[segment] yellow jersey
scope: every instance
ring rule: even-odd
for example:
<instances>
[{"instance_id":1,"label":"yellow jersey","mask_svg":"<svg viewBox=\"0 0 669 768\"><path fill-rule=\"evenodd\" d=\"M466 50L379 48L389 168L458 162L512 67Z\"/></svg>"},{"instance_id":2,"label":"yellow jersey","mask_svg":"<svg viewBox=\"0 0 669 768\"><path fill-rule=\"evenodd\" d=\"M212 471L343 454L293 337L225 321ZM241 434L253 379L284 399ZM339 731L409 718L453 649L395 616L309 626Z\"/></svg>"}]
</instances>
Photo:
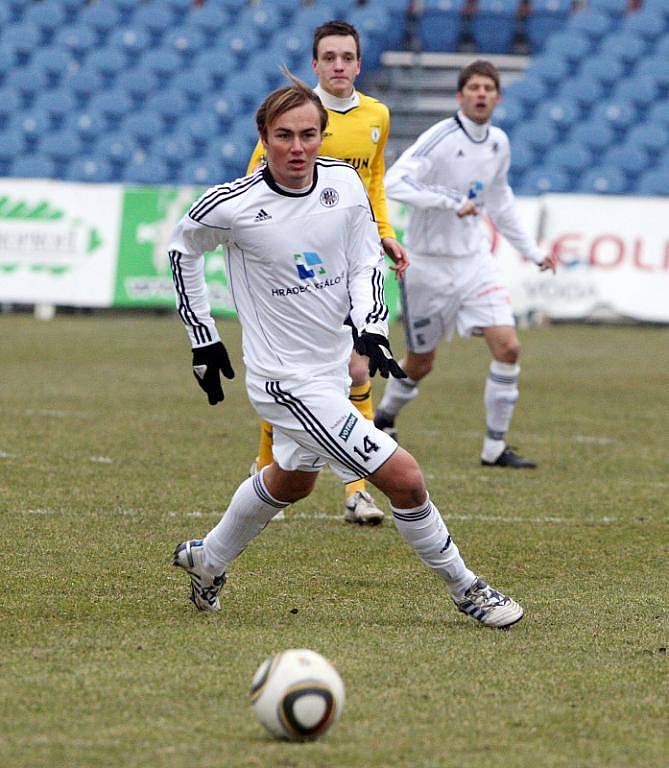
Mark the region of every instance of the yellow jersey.
<instances>
[{"instance_id":1,"label":"yellow jersey","mask_svg":"<svg viewBox=\"0 0 669 768\"><path fill-rule=\"evenodd\" d=\"M319 154L343 160L356 168L367 190L377 223L379 232L381 238L390 237L395 238L395 232L389 221L383 178L385 173L385 164L384 153L390 127L390 117L388 108L382 102L358 92L359 104L343 112L326 108L329 119ZM264 147L259 139L246 172L250 173L264 161Z\"/></svg>"}]
</instances>

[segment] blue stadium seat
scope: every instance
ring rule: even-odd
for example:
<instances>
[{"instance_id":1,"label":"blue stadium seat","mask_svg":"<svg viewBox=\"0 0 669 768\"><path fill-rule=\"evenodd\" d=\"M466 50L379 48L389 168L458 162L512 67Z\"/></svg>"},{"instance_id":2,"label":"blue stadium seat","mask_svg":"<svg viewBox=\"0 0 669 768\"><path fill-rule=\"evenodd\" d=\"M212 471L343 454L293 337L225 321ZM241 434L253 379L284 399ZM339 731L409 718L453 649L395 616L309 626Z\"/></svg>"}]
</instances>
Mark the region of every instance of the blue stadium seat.
<instances>
[{"instance_id":1,"label":"blue stadium seat","mask_svg":"<svg viewBox=\"0 0 669 768\"><path fill-rule=\"evenodd\" d=\"M188 69L182 71L175 75L171 82L171 88L183 94L188 100L191 109L196 106L206 97L211 93L215 91L215 82L208 72L198 69L193 70Z\"/></svg>"},{"instance_id":2,"label":"blue stadium seat","mask_svg":"<svg viewBox=\"0 0 669 768\"><path fill-rule=\"evenodd\" d=\"M142 106L148 97L159 91L160 81L158 77L150 70L138 66L134 68L125 70L118 75L115 82L116 87L124 90L133 100L136 107Z\"/></svg>"},{"instance_id":3,"label":"blue stadium seat","mask_svg":"<svg viewBox=\"0 0 669 768\"><path fill-rule=\"evenodd\" d=\"M506 95L515 98L522 102L528 115L534 109L535 105L539 103L547 94L547 86L541 78L530 75L514 81L505 90Z\"/></svg>"},{"instance_id":4,"label":"blue stadium seat","mask_svg":"<svg viewBox=\"0 0 669 768\"><path fill-rule=\"evenodd\" d=\"M157 76L163 85L168 82L171 77L180 70L182 65L181 58L178 54L172 51L162 49L148 50L141 58L139 62L140 66L147 69Z\"/></svg>"},{"instance_id":5,"label":"blue stadium seat","mask_svg":"<svg viewBox=\"0 0 669 768\"><path fill-rule=\"evenodd\" d=\"M538 77L546 83L551 88L559 84L568 76L570 67L564 56L559 56L551 52L542 55L534 57L525 73L534 77Z\"/></svg>"},{"instance_id":6,"label":"blue stadium seat","mask_svg":"<svg viewBox=\"0 0 669 768\"><path fill-rule=\"evenodd\" d=\"M559 91L560 97L574 100L583 110L588 110L594 104L601 100L604 94L604 89L601 83L596 79L592 77L578 75L564 81Z\"/></svg>"},{"instance_id":7,"label":"blue stadium seat","mask_svg":"<svg viewBox=\"0 0 669 768\"><path fill-rule=\"evenodd\" d=\"M584 120L575 125L569 135L569 140L584 144L586 146L597 155L601 153L613 143L615 136L614 131L606 121L590 119Z\"/></svg>"},{"instance_id":8,"label":"blue stadium seat","mask_svg":"<svg viewBox=\"0 0 669 768\"><path fill-rule=\"evenodd\" d=\"M176 27L176 21L174 13L168 7L161 5L159 12L156 3L150 3L137 8L132 18L132 26L136 28L143 28L151 35L151 45L155 47L160 45L163 35Z\"/></svg>"},{"instance_id":9,"label":"blue stadium seat","mask_svg":"<svg viewBox=\"0 0 669 768\"><path fill-rule=\"evenodd\" d=\"M122 131L103 134L96 143L94 152L95 156L101 158L113 166L123 166L131 162L133 155L139 148L136 140L132 134Z\"/></svg>"},{"instance_id":10,"label":"blue stadium seat","mask_svg":"<svg viewBox=\"0 0 669 768\"><path fill-rule=\"evenodd\" d=\"M10 130L21 134L26 144L26 151L31 151L37 144L41 136L48 134L52 129L52 121L50 116L45 110L34 108L26 111L19 111L14 116L9 119L7 126Z\"/></svg>"},{"instance_id":11,"label":"blue stadium seat","mask_svg":"<svg viewBox=\"0 0 669 768\"><path fill-rule=\"evenodd\" d=\"M281 27L281 14L279 10L270 3L265 2L258 5L250 6L244 9L239 19L239 24L243 27L248 27L253 29L258 34L263 37L272 35L274 31Z\"/></svg>"},{"instance_id":12,"label":"blue stadium seat","mask_svg":"<svg viewBox=\"0 0 669 768\"><path fill-rule=\"evenodd\" d=\"M93 30L83 25L72 25L63 28L57 33L54 39L54 44L62 49L69 51L78 61L82 61L86 53L97 45L97 37Z\"/></svg>"},{"instance_id":13,"label":"blue stadium seat","mask_svg":"<svg viewBox=\"0 0 669 768\"><path fill-rule=\"evenodd\" d=\"M425 0L422 14L418 18L418 24L422 50L427 51L457 51L463 25L462 13L465 4L464 0Z\"/></svg>"},{"instance_id":14,"label":"blue stadium seat","mask_svg":"<svg viewBox=\"0 0 669 768\"><path fill-rule=\"evenodd\" d=\"M383 14L388 19L387 28L385 35L385 43L383 48L389 50L394 48L402 50L407 30L408 17L410 4L403 0L369 0L364 4L368 8L379 15ZM355 4L349 0L349 9L343 14L338 17L346 19L355 8Z\"/></svg>"},{"instance_id":15,"label":"blue stadium seat","mask_svg":"<svg viewBox=\"0 0 669 768\"><path fill-rule=\"evenodd\" d=\"M606 36L602 41L598 51L599 55L620 60L628 70L642 57L648 47L647 42L641 37L635 34L620 31Z\"/></svg>"},{"instance_id":16,"label":"blue stadium seat","mask_svg":"<svg viewBox=\"0 0 669 768\"><path fill-rule=\"evenodd\" d=\"M580 67L579 74L588 77L595 77L606 88L610 88L624 76L624 68L618 59L600 56L595 56L584 61Z\"/></svg>"},{"instance_id":17,"label":"blue stadium seat","mask_svg":"<svg viewBox=\"0 0 669 768\"><path fill-rule=\"evenodd\" d=\"M562 97L557 97L544 101L540 104L535 114L536 119L546 121L553 125L561 134L568 130L580 119L581 113L580 107L575 100Z\"/></svg>"},{"instance_id":18,"label":"blue stadium seat","mask_svg":"<svg viewBox=\"0 0 669 768\"><path fill-rule=\"evenodd\" d=\"M193 144L201 150L205 150L211 140L221 133L221 126L215 112L202 110L192 114L188 120L182 122L179 128L192 140Z\"/></svg>"},{"instance_id":19,"label":"blue stadium seat","mask_svg":"<svg viewBox=\"0 0 669 768\"><path fill-rule=\"evenodd\" d=\"M650 123L664 127L665 131L669 132L669 101L663 100L652 107L648 114L648 120Z\"/></svg>"},{"instance_id":20,"label":"blue stadium seat","mask_svg":"<svg viewBox=\"0 0 669 768\"><path fill-rule=\"evenodd\" d=\"M537 157L535 153L529 145L525 144L518 144L513 147L511 158L511 165L515 174L522 174L534 165Z\"/></svg>"},{"instance_id":21,"label":"blue stadium seat","mask_svg":"<svg viewBox=\"0 0 669 768\"><path fill-rule=\"evenodd\" d=\"M166 4L174 14L175 18L180 21L193 9L194 5L193 0L165 0Z\"/></svg>"},{"instance_id":22,"label":"blue stadium seat","mask_svg":"<svg viewBox=\"0 0 669 768\"><path fill-rule=\"evenodd\" d=\"M98 43L103 43L107 38L110 32L120 26L122 16L113 3L102 3L98 2L91 5L88 5L83 8L79 16L79 22L84 24L95 32L98 39Z\"/></svg>"},{"instance_id":23,"label":"blue stadium seat","mask_svg":"<svg viewBox=\"0 0 669 768\"><path fill-rule=\"evenodd\" d=\"M669 23L669 4L667 4L666 0L644 0L643 4L643 8L647 10L652 11L661 15L664 16L666 22Z\"/></svg>"},{"instance_id":24,"label":"blue stadium seat","mask_svg":"<svg viewBox=\"0 0 669 768\"><path fill-rule=\"evenodd\" d=\"M641 175L636 185L635 192L641 195L656 195L669 196L669 170L664 168L648 171Z\"/></svg>"},{"instance_id":25,"label":"blue stadium seat","mask_svg":"<svg viewBox=\"0 0 669 768\"><path fill-rule=\"evenodd\" d=\"M40 179L53 178L56 172L56 165L50 158L40 155L32 154L15 158L10 167L9 173L12 177Z\"/></svg>"},{"instance_id":26,"label":"blue stadium seat","mask_svg":"<svg viewBox=\"0 0 669 768\"><path fill-rule=\"evenodd\" d=\"M134 113L127 116L123 121L121 127L123 131L131 135L140 147L145 147L151 144L153 140L164 132L163 122L159 116L154 113L147 110Z\"/></svg>"},{"instance_id":27,"label":"blue stadium seat","mask_svg":"<svg viewBox=\"0 0 669 768\"><path fill-rule=\"evenodd\" d=\"M525 23L525 30L533 53L541 51L550 35L562 29L566 22L570 12L572 4L571 0L533 0L530 13L527 17Z\"/></svg>"},{"instance_id":28,"label":"blue stadium seat","mask_svg":"<svg viewBox=\"0 0 669 768\"><path fill-rule=\"evenodd\" d=\"M656 79L650 75L644 76L631 76L624 79L617 85L613 93L613 98L625 99L635 104L637 109L643 111L649 108L660 96L660 90ZM667 65L669 70L669 61Z\"/></svg>"},{"instance_id":29,"label":"blue stadium seat","mask_svg":"<svg viewBox=\"0 0 669 768\"><path fill-rule=\"evenodd\" d=\"M244 63L252 53L263 48L264 43L261 43L261 39L252 27L244 27L236 26L223 31L216 41L216 45L223 51L227 51L234 55L237 62L238 66Z\"/></svg>"},{"instance_id":30,"label":"blue stadium seat","mask_svg":"<svg viewBox=\"0 0 669 768\"><path fill-rule=\"evenodd\" d=\"M44 2L40 3L33 3L26 11L23 17L23 22L33 24L39 28L42 36L41 45L50 44L55 32L63 26L66 18L65 10L61 4L57 2Z\"/></svg>"},{"instance_id":31,"label":"blue stadium seat","mask_svg":"<svg viewBox=\"0 0 669 768\"><path fill-rule=\"evenodd\" d=\"M656 41L654 49L652 51L652 57L656 59L665 60L669 57L669 35L663 35Z\"/></svg>"},{"instance_id":32,"label":"blue stadium seat","mask_svg":"<svg viewBox=\"0 0 669 768\"><path fill-rule=\"evenodd\" d=\"M216 49L204 51L197 56L192 64L192 69L196 71L200 71L206 74L212 81L215 87L220 88L226 81L230 75L235 71L237 63L236 58L231 52Z\"/></svg>"},{"instance_id":33,"label":"blue stadium seat","mask_svg":"<svg viewBox=\"0 0 669 768\"><path fill-rule=\"evenodd\" d=\"M60 84L63 79L67 74L77 71L79 65L70 53L65 50L55 47L50 46L41 48L34 53L31 59L31 63L44 71L46 75L48 88L53 88Z\"/></svg>"},{"instance_id":34,"label":"blue stadium seat","mask_svg":"<svg viewBox=\"0 0 669 768\"><path fill-rule=\"evenodd\" d=\"M652 76L660 88L663 89L665 97L669 94L669 68L666 63L669 58L669 46L668 44L665 57L659 56L655 51L652 56L643 58L637 65L634 71L634 76ZM669 43L669 36L666 38Z\"/></svg>"},{"instance_id":35,"label":"blue stadium seat","mask_svg":"<svg viewBox=\"0 0 669 768\"><path fill-rule=\"evenodd\" d=\"M47 84L47 77L43 69L35 65L29 65L27 66L14 69L6 75L4 83L6 87L13 89L21 95L24 106L30 105L36 95L46 90Z\"/></svg>"},{"instance_id":36,"label":"blue stadium seat","mask_svg":"<svg viewBox=\"0 0 669 768\"><path fill-rule=\"evenodd\" d=\"M570 184L568 175L561 168L544 166L530 170L523 176L518 192L522 194L534 195L538 194L559 193L569 191Z\"/></svg>"},{"instance_id":37,"label":"blue stadium seat","mask_svg":"<svg viewBox=\"0 0 669 768\"><path fill-rule=\"evenodd\" d=\"M217 121L216 124L220 127L228 126L239 116L241 107L239 103L232 99L226 89L224 93L218 94L214 94L206 98L201 102L200 111L213 115Z\"/></svg>"},{"instance_id":38,"label":"blue stadium seat","mask_svg":"<svg viewBox=\"0 0 669 768\"><path fill-rule=\"evenodd\" d=\"M170 88L159 92L150 97L146 102L146 107L151 111L158 115L166 124L172 124L176 121L189 110L189 102L185 95L176 89Z\"/></svg>"},{"instance_id":39,"label":"blue stadium seat","mask_svg":"<svg viewBox=\"0 0 669 768\"><path fill-rule=\"evenodd\" d=\"M473 39L479 51L487 53L510 53L517 30L519 7L519 0L478 0L476 7L476 12L472 18L470 27Z\"/></svg>"},{"instance_id":40,"label":"blue stadium seat","mask_svg":"<svg viewBox=\"0 0 669 768\"><path fill-rule=\"evenodd\" d=\"M632 128L627 135L627 141L630 145L639 147L646 150L652 155L656 155L664 150L667 145L667 138L665 130L660 125L642 124Z\"/></svg>"},{"instance_id":41,"label":"blue stadium seat","mask_svg":"<svg viewBox=\"0 0 669 768\"><path fill-rule=\"evenodd\" d=\"M580 192L592 194L622 194L628 191L628 183L622 171L618 168L614 166L600 166L586 170L581 179L578 188Z\"/></svg>"},{"instance_id":42,"label":"blue stadium seat","mask_svg":"<svg viewBox=\"0 0 669 768\"><path fill-rule=\"evenodd\" d=\"M67 128L75 132L85 143L89 144L97 140L106 133L109 128L110 124L106 117L101 111L86 108L81 111L72 114L66 119L65 123Z\"/></svg>"},{"instance_id":43,"label":"blue stadium seat","mask_svg":"<svg viewBox=\"0 0 669 768\"><path fill-rule=\"evenodd\" d=\"M526 109L522 101L513 96L508 96L505 94L499 104L496 108L494 114L493 122L507 132L523 119L526 113Z\"/></svg>"},{"instance_id":44,"label":"blue stadium seat","mask_svg":"<svg viewBox=\"0 0 669 768\"><path fill-rule=\"evenodd\" d=\"M213 43L219 35L221 30L229 26L229 22L228 13L220 6L208 2L199 8L194 8L188 18L188 25L193 28L198 30L202 33L209 44Z\"/></svg>"},{"instance_id":45,"label":"blue stadium seat","mask_svg":"<svg viewBox=\"0 0 669 768\"><path fill-rule=\"evenodd\" d=\"M311 37L306 37L297 29L290 27L279 32L274 36L271 46L272 50L276 51L280 60L283 61L291 68L297 63L301 63L306 59L311 60L312 52Z\"/></svg>"},{"instance_id":46,"label":"blue stadium seat","mask_svg":"<svg viewBox=\"0 0 669 768\"><path fill-rule=\"evenodd\" d=\"M604 13L615 18L621 18L629 11L629 4L628 0L588 0L588 7L599 12Z\"/></svg>"},{"instance_id":47,"label":"blue stadium seat","mask_svg":"<svg viewBox=\"0 0 669 768\"><path fill-rule=\"evenodd\" d=\"M114 180L114 172L111 165L101 158L89 157L81 157L75 159L69 163L65 169L64 177L68 180L75 181L98 183L105 183Z\"/></svg>"},{"instance_id":48,"label":"blue stadium seat","mask_svg":"<svg viewBox=\"0 0 669 768\"><path fill-rule=\"evenodd\" d=\"M0 171L4 174L6 174L11 163L25 152L26 145L24 137L19 131L13 130L6 130L0 133Z\"/></svg>"},{"instance_id":49,"label":"blue stadium seat","mask_svg":"<svg viewBox=\"0 0 669 768\"><path fill-rule=\"evenodd\" d=\"M59 127L65 116L77 110L78 102L74 94L69 89L64 88L43 92L36 97L34 105L36 109L44 112L49 116L52 127Z\"/></svg>"},{"instance_id":50,"label":"blue stadium seat","mask_svg":"<svg viewBox=\"0 0 669 768\"><path fill-rule=\"evenodd\" d=\"M150 35L144 28L122 27L116 29L111 32L106 45L112 48L118 48L124 51L133 57L149 49L150 43Z\"/></svg>"},{"instance_id":51,"label":"blue stadium seat","mask_svg":"<svg viewBox=\"0 0 669 768\"><path fill-rule=\"evenodd\" d=\"M609 125L615 132L617 138L621 138L629 128L637 122L641 117L638 110L632 102L624 98L613 96L612 98L597 104L592 112L592 118L597 121L601 121Z\"/></svg>"},{"instance_id":52,"label":"blue stadium seat","mask_svg":"<svg viewBox=\"0 0 669 768\"><path fill-rule=\"evenodd\" d=\"M128 57L124 51L117 48L103 47L93 51L86 57L85 66L98 72L103 76L106 85L114 81L117 75L128 67L129 62Z\"/></svg>"},{"instance_id":53,"label":"blue stadium seat","mask_svg":"<svg viewBox=\"0 0 669 768\"><path fill-rule=\"evenodd\" d=\"M666 24L663 15L656 11L642 8L641 10L631 14L623 21L622 28L625 31L634 33L650 42L666 37L667 33Z\"/></svg>"},{"instance_id":54,"label":"blue stadium seat","mask_svg":"<svg viewBox=\"0 0 669 768\"><path fill-rule=\"evenodd\" d=\"M570 177L577 177L586 169L591 166L594 158L592 151L582 144L571 141L567 141L557 145L551 149L545 159L547 165L560 168L569 173Z\"/></svg>"},{"instance_id":55,"label":"blue stadium seat","mask_svg":"<svg viewBox=\"0 0 669 768\"><path fill-rule=\"evenodd\" d=\"M511 137L512 150L522 145L530 146L536 153L543 153L556 143L559 134L555 127L548 120L542 120L534 119L522 123L515 128Z\"/></svg>"},{"instance_id":56,"label":"blue stadium seat","mask_svg":"<svg viewBox=\"0 0 669 768\"><path fill-rule=\"evenodd\" d=\"M0 90L0 131L4 129L7 123L20 112L22 104L22 99L13 88L2 87Z\"/></svg>"},{"instance_id":57,"label":"blue stadium seat","mask_svg":"<svg viewBox=\"0 0 669 768\"><path fill-rule=\"evenodd\" d=\"M89 102L88 109L94 112L99 112L107 120L109 124L116 124L132 111L134 104L130 96L123 89L115 88L110 90L94 95Z\"/></svg>"},{"instance_id":58,"label":"blue stadium seat","mask_svg":"<svg viewBox=\"0 0 669 768\"><path fill-rule=\"evenodd\" d=\"M3 29L10 24L12 17L11 11L6 4L0 4L0 30Z\"/></svg>"},{"instance_id":59,"label":"blue stadium seat","mask_svg":"<svg viewBox=\"0 0 669 768\"><path fill-rule=\"evenodd\" d=\"M545 55L553 55L563 59L569 66L572 73L576 71L581 62L588 56L591 55L594 49L594 44L586 35L571 31L556 32L548 38L545 48Z\"/></svg>"},{"instance_id":60,"label":"blue stadium seat","mask_svg":"<svg viewBox=\"0 0 669 768\"><path fill-rule=\"evenodd\" d=\"M137 153L123 171L123 180L130 183L151 185L156 184L161 184L170 181L170 174L167 165L163 162L150 156L146 156L142 153Z\"/></svg>"},{"instance_id":61,"label":"blue stadium seat","mask_svg":"<svg viewBox=\"0 0 669 768\"><path fill-rule=\"evenodd\" d=\"M25 64L31 53L39 48L42 40L42 34L38 26L34 24L18 22L6 25L2 31L0 38L3 47L13 50L19 58L19 63Z\"/></svg>"},{"instance_id":62,"label":"blue stadium seat","mask_svg":"<svg viewBox=\"0 0 669 768\"><path fill-rule=\"evenodd\" d=\"M41 138L39 145L39 149L42 154L46 155L56 162L69 162L78 156L82 150L82 142L78 135L72 130L63 129L63 130L48 133Z\"/></svg>"},{"instance_id":63,"label":"blue stadium seat","mask_svg":"<svg viewBox=\"0 0 669 768\"><path fill-rule=\"evenodd\" d=\"M238 74L227 82L225 96L241 106L241 112L254 112L270 90L268 84L260 74L255 71L250 71Z\"/></svg>"},{"instance_id":64,"label":"blue stadium seat","mask_svg":"<svg viewBox=\"0 0 669 768\"><path fill-rule=\"evenodd\" d=\"M152 152L155 157L168 165L171 171L196 156L195 147L192 137L187 132L179 131L166 136L165 135L158 137L152 146Z\"/></svg>"},{"instance_id":65,"label":"blue stadium seat","mask_svg":"<svg viewBox=\"0 0 669 768\"><path fill-rule=\"evenodd\" d=\"M571 33L577 32L584 35L590 39L591 43L596 43L608 33L610 32L616 23L614 19L607 14L587 8L573 13L567 23L566 32Z\"/></svg>"},{"instance_id":66,"label":"blue stadium seat","mask_svg":"<svg viewBox=\"0 0 669 768\"><path fill-rule=\"evenodd\" d=\"M608 149L603 158L603 164L607 166L611 166L619 168L626 175L628 182L634 179L648 169L651 162L647 153L641 147L624 144L622 145L614 145Z\"/></svg>"},{"instance_id":67,"label":"blue stadium seat","mask_svg":"<svg viewBox=\"0 0 669 768\"><path fill-rule=\"evenodd\" d=\"M325 1L312 6L303 6L297 10L293 18L293 24L307 34L309 41L311 41L311 34L316 27L334 18L334 11L330 5Z\"/></svg>"},{"instance_id":68,"label":"blue stadium seat","mask_svg":"<svg viewBox=\"0 0 669 768\"><path fill-rule=\"evenodd\" d=\"M163 47L167 50L171 50L184 57L189 61L197 54L206 47L206 39L204 34L200 31L194 28L178 28L167 33L163 40Z\"/></svg>"}]
</instances>

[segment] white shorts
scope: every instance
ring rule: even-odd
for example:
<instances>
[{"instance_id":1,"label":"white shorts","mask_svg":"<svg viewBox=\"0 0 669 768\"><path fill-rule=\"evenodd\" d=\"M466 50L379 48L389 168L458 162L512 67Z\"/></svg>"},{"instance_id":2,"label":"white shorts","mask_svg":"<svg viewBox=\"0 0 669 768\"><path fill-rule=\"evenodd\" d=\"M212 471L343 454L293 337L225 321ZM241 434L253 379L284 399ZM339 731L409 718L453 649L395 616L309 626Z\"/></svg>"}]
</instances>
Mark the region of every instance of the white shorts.
<instances>
[{"instance_id":1,"label":"white shorts","mask_svg":"<svg viewBox=\"0 0 669 768\"><path fill-rule=\"evenodd\" d=\"M403 319L407 340L407 348L414 353L425 353L433 351L444 336L450 341L456 328L461 337L479 333L486 327L515 325L509 293L495 258L486 250L473 257L462 258L430 257L411 254L411 265L400 284L403 309Z\"/></svg>"},{"instance_id":2,"label":"white shorts","mask_svg":"<svg viewBox=\"0 0 669 768\"><path fill-rule=\"evenodd\" d=\"M345 369L340 376L316 377L307 381L300 379L268 380L247 373L246 382L250 401L260 416L272 425L274 434L273 447L274 460L283 470L318 471L326 464L346 483L366 477L379 469L397 449L397 443L385 433L375 427L373 421L365 419L348 398L348 375Z\"/></svg>"}]
</instances>

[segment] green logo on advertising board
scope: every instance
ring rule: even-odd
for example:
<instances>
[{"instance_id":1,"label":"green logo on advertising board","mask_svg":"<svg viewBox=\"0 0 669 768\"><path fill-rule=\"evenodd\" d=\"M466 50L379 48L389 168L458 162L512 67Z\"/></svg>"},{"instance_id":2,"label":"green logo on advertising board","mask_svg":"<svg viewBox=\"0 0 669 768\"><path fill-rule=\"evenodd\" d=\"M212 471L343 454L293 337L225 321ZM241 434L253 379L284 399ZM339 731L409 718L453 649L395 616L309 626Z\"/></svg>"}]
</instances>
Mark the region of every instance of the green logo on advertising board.
<instances>
[{"instance_id":1,"label":"green logo on advertising board","mask_svg":"<svg viewBox=\"0 0 669 768\"><path fill-rule=\"evenodd\" d=\"M11 273L24 268L32 272L47 272L55 276L64 274L80 264L82 257L86 258L103 245L103 240L98 230L78 216L71 216L47 199L31 202L5 194L0 196L0 272Z\"/></svg>"},{"instance_id":2,"label":"green logo on advertising board","mask_svg":"<svg viewBox=\"0 0 669 768\"><path fill-rule=\"evenodd\" d=\"M127 188L123 194L123 207L114 302L115 306L158 307L175 307L175 297L168 255L169 238L174 227L202 191L191 187L174 188L164 187L160 188ZM229 292L223 251L218 249L212 253L205 254L205 275L213 314L234 314L233 302Z\"/></svg>"}]
</instances>

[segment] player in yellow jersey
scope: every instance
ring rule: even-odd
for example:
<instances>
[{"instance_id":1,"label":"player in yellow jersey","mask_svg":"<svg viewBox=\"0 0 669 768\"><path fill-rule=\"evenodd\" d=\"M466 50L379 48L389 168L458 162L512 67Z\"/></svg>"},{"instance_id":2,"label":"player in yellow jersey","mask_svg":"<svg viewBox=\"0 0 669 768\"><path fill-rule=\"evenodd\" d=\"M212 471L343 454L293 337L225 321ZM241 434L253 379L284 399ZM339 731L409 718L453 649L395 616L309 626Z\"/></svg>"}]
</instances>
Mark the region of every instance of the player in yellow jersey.
<instances>
[{"instance_id":1,"label":"player in yellow jersey","mask_svg":"<svg viewBox=\"0 0 669 768\"><path fill-rule=\"evenodd\" d=\"M396 239L394 230L389 221L383 181L385 170L384 152L390 126L389 109L382 103L355 90L355 81L361 69L361 56L359 36L355 28L344 21L334 20L321 25L314 31L312 67L318 81L315 91L328 112L329 120L319 154L345 160L356 168L367 190L377 222L381 242L385 252L394 263L391 267L400 278L409 264L406 252ZM365 488L365 481L361 480L346 485L345 521L363 524L380 524L385 516ZM367 359L353 352L349 366L351 381L349 397L365 418L373 419L371 384ZM256 465L258 470L272 462L272 426L262 422L259 453ZM249 164L249 173L264 161L262 144L259 140Z\"/></svg>"}]
</instances>

